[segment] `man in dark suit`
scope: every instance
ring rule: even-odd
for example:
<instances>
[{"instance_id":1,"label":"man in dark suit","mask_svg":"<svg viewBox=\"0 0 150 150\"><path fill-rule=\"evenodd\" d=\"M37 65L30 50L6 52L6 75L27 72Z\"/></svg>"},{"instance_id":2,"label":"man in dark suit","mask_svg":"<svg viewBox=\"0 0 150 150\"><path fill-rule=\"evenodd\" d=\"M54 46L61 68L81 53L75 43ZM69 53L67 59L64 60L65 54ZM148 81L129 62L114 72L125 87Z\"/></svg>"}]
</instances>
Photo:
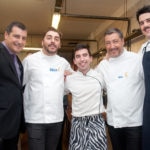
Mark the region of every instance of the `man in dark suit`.
<instances>
[{"instance_id":1,"label":"man in dark suit","mask_svg":"<svg viewBox=\"0 0 150 150\"><path fill-rule=\"evenodd\" d=\"M23 74L23 68L21 63L19 59L16 54L20 52L23 48L25 46L27 35L27 30L24 24L23 24L19 22L12 22L12 23L8 25L5 31L4 36L4 41L0 43L0 150L17 150L18 139L20 130L21 130L21 126L24 120L23 111L23 88L22 84Z\"/></svg>"}]
</instances>

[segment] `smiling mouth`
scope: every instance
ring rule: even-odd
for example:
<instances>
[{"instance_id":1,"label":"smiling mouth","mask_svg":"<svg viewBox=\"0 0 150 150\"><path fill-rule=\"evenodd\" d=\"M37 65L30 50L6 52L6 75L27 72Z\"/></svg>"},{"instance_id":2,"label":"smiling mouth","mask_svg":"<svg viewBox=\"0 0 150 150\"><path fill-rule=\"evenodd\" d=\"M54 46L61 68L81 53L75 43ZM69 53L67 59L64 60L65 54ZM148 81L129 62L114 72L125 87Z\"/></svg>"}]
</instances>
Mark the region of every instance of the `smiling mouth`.
<instances>
[{"instance_id":1,"label":"smiling mouth","mask_svg":"<svg viewBox=\"0 0 150 150\"><path fill-rule=\"evenodd\" d=\"M118 50L117 49L113 49L109 52L114 53Z\"/></svg>"},{"instance_id":2,"label":"smiling mouth","mask_svg":"<svg viewBox=\"0 0 150 150\"><path fill-rule=\"evenodd\" d=\"M80 66L83 67L87 64L85 63L80 63Z\"/></svg>"},{"instance_id":3,"label":"smiling mouth","mask_svg":"<svg viewBox=\"0 0 150 150\"><path fill-rule=\"evenodd\" d=\"M14 46L18 49L22 49L24 47L22 46L18 45L20 46L16 45L18 46Z\"/></svg>"},{"instance_id":4,"label":"smiling mouth","mask_svg":"<svg viewBox=\"0 0 150 150\"><path fill-rule=\"evenodd\" d=\"M54 45L48 45L48 47L52 47L56 48L56 46Z\"/></svg>"},{"instance_id":5,"label":"smiling mouth","mask_svg":"<svg viewBox=\"0 0 150 150\"><path fill-rule=\"evenodd\" d=\"M150 31L150 27L148 27L144 29L145 32L149 32Z\"/></svg>"}]
</instances>

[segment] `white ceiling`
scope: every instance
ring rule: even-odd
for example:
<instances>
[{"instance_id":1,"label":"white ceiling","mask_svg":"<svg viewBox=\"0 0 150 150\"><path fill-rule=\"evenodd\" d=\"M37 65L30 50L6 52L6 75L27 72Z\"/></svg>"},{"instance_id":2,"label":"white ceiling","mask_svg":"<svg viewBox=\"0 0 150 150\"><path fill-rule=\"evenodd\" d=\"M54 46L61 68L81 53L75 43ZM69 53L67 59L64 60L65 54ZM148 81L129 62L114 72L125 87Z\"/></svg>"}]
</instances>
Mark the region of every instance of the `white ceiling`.
<instances>
[{"instance_id":1,"label":"white ceiling","mask_svg":"<svg viewBox=\"0 0 150 150\"><path fill-rule=\"evenodd\" d=\"M136 10L138 6L148 3L149 0L62 0L63 2L62 6L60 11L62 15L61 20L59 25L59 29L63 34L64 43L65 50L69 47L68 42L70 45L70 47L77 42L81 40L97 40L91 36L94 34L97 35L104 31L106 27L110 25L114 21L109 19L113 17L117 18L119 17L123 18L124 17L132 17ZM16 20L22 21L27 26L29 35L40 35L46 31L51 25L52 14L53 14L55 7L55 0L0 0L0 33L4 32L5 28L11 21ZM99 19L93 19L97 16ZM105 19L101 19L99 18L105 17ZM72 15L74 17L69 17Z\"/></svg>"}]
</instances>

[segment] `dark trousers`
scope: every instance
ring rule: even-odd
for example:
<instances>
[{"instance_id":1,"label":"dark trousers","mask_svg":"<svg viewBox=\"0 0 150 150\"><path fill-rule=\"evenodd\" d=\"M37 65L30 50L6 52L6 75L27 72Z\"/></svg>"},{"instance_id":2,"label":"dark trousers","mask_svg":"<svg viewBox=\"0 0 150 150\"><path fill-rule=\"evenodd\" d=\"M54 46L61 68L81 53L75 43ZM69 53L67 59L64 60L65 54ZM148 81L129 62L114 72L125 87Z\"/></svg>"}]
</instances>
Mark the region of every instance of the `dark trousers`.
<instances>
[{"instance_id":1,"label":"dark trousers","mask_svg":"<svg viewBox=\"0 0 150 150\"><path fill-rule=\"evenodd\" d=\"M18 150L18 136L15 137L10 139L4 139L0 138L0 150Z\"/></svg>"},{"instance_id":2,"label":"dark trousers","mask_svg":"<svg viewBox=\"0 0 150 150\"><path fill-rule=\"evenodd\" d=\"M61 134L62 126L62 122L58 122L60 123L43 124L35 124L27 123L28 143L29 141L29 150L56 150L58 145Z\"/></svg>"},{"instance_id":3,"label":"dark trousers","mask_svg":"<svg viewBox=\"0 0 150 150\"><path fill-rule=\"evenodd\" d=\"M141 126L137 127L131 127L117 128L112 127L114 126L109 126L108 124L108 129L110 136L113 149L114 150L141 150L141 145L142 141L141 137L142 133L142 128Z\"/></svg>"},{"instance_id":4,"label":"dark trousers","mask_svg":"<svg viewBox=\"0 0 150 150\"><path fill-rule=\"evenodd\" d=\"M66 114L64 114L64 119L62 123L62 129L60 138L58 143L57 150L62 150L62 146L63 134L63 130L66 117Z\"/></svg>"}]
</instances>

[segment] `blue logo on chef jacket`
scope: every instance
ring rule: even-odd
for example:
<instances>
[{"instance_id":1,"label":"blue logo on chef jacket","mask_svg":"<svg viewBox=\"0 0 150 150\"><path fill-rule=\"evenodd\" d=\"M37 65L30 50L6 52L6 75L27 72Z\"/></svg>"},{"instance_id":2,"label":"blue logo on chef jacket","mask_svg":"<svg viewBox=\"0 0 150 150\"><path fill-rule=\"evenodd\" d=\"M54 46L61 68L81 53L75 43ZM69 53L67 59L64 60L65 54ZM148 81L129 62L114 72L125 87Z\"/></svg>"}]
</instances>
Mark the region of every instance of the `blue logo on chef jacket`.
<instances>
[{"instance_id":1,"label":"blue logo on chef jacket","mask_svg":"<svg viewBox=\"0 0 150 150\"><path fill-rule=\"evenodd\" d=\"M50 72L57 72L61 70L58 68L50 68L50 70L49 68Z\"/></svg>"},{"instance_id":2,"label":"blue logo on chef jacket","mask_svg":"<svg viewBox=\"0 0 150 150\"><path fill-rule=\"evenodd\" d=\"M119 79L123 78L128 77L128 72L126 72L122 75L118 75L118 77Z\"/></svg>"}]
</instances>

